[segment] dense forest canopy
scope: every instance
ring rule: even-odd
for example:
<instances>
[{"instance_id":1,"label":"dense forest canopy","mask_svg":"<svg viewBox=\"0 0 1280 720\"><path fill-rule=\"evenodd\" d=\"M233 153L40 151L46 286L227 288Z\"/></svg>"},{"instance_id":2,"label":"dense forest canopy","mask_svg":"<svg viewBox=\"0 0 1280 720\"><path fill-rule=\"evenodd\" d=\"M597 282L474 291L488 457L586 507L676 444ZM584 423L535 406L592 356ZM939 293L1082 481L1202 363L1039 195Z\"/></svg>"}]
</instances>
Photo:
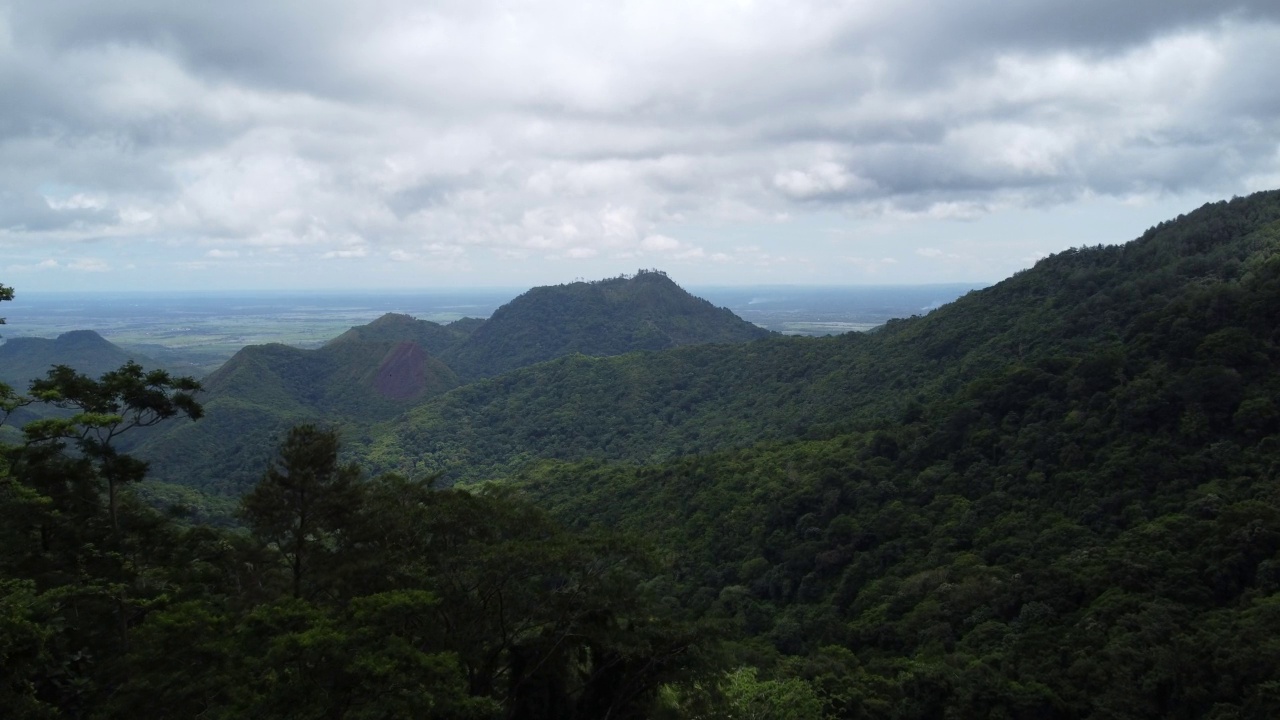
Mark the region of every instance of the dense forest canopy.
<instances>
[{"instance_id":1,"label":"dense forest canopy","mask_svg":"<svg viewBox=\"0 0 1280 720\"><path fill-rule=\"evenodd\" d=\"M177 506L159 512L140 499L146 465L120 443L156 423L187 429L207 424L194 381L129 365L96 378L58 367L22 392L3 386L4 409L52 403L64 414L29 424L0 453L0 704L17 717L934 718L1257 718L1280 716L1280 376L1280 191L1208 205L1121 245L1076 248L925 316L892 322L874 333L644 349L609 357L582 352L460 384L397 413L370 413L359 433L308 417L257 442L272 449L238 497L237 528L209 528ZM343 394L305 393L277 368L317 361L276 346L272 395L282 406L342 408ZM330 345L353 348L396 342L391 326L441 333L394 317ZM492 327L489 321L458 328L464 344ZM378 375L346 375L347 389ZM600 318L609 302L578 311Z\"/></svg>"}]
</instances>

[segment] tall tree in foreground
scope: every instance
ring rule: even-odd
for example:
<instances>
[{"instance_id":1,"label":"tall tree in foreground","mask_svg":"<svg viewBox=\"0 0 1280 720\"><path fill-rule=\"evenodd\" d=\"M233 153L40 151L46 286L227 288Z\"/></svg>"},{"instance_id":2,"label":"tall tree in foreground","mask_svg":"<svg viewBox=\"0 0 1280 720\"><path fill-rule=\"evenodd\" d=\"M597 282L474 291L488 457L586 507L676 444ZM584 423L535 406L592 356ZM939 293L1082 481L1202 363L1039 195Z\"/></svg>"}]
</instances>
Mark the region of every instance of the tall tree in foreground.
<instances>
[{"instance_id":1,"label":"tall tree in foreground","mask_svg":"<svg viewBox=\"0 0 1280 720\"><path fill-rule=\"evenodd\" d=\"M359 502L360 490L357 484L361 472L356 465L340 465L338 458L339 441L336 431L305 424L292 429L262 480L242 501L242 516L254 535L278 550L289 566L293 598L310 596L315 584L308 586L313 571L332 550L337 535L343 531Z\"/></svg>"}]
</instances>

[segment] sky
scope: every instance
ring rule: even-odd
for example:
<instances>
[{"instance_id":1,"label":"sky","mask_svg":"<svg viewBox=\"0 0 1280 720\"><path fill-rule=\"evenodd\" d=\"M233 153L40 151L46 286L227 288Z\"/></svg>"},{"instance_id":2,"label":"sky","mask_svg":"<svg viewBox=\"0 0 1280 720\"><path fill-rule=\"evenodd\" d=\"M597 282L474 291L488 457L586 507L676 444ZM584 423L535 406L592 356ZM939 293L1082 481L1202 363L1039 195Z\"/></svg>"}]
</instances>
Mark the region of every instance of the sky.
<instances>
[{"instance_id":1,"label":"sky","mask_svg":"<svg viewBox=\"0 0 1280 720\"><path fill-rule=\"evenodd\" d=\"M1209 202L1280 186L1280 3L1200 0L900 0L456 1L294 1L0 0L0 282L22 290L402 289L469 286L527 287L659 268L686 285L992 283L1068 247L1129 241L1151 226Z\"/></svg>"}]
</instances>

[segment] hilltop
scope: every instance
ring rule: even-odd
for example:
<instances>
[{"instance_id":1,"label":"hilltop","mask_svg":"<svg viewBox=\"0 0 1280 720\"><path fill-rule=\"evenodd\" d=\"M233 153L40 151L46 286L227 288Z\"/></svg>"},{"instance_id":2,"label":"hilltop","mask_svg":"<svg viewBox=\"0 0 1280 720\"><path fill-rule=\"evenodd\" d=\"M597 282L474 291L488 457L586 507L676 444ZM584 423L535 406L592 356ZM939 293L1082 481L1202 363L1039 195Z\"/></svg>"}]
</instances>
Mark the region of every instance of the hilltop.
<instances>
[{"instance_id":1,"label":"hilltop","mask_svg":"<svg viewBox=\"0 0 1280 720\"><path fill-rule=\"evenodd\" d=\"M658 350L693 344L739 343L768 337L771 333L686 292L661 271L641 271L635 275L596 281L533 288L500 308L464 341L444 352L441 357L464 379L488 377L566 355L611 356L641 350Z\"/></svg>"}]
</instances>

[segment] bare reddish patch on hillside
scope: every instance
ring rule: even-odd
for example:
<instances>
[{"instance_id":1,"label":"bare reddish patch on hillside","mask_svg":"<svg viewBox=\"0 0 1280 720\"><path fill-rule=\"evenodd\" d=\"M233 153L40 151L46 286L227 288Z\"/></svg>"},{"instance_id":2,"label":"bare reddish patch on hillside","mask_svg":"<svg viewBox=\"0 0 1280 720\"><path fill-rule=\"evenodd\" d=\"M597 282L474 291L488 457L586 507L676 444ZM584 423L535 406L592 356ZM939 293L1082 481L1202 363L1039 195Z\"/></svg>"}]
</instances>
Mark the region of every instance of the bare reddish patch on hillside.
<instances>
[{"instance_id":1,"label":"bare reddish patch on hillside","mask_svg":"<svg viewBox=\"0 0 1280 720\"><path fill-rule=\"evenodd\" d=\"M421 347L412 342L405 341L397 345L383 358L374 380L374 388L384 397L395 400L411 399L421 394L426 388L426 366L427 354Z\"/></svg>"}]
</instances>

